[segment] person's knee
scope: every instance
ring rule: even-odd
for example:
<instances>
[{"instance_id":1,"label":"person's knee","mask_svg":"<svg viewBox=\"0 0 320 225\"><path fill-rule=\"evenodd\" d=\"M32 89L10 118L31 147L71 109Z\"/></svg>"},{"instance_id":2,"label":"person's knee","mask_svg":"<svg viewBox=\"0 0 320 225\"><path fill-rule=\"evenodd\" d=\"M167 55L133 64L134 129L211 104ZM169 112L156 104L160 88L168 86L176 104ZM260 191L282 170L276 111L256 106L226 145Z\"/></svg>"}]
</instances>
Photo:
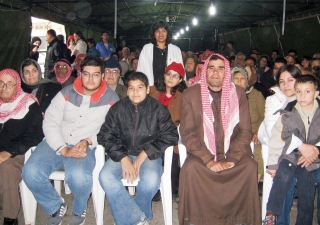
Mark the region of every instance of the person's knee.
<instances>
[{"instance_id":1,"label":"person's knee","mask_svg":"<svg viewBox=\"0 0 320 225\"><path fill-rule=\"evenodd\" d=\"M66 182L70 187L71 188L81 187L92 186L93 180L91 171L87 171L84 169L75 169L73 170L65 171L65 180Z\"/></svg>"},{"instance_id":2,"label":"person's knee","mask_svg":"<svg viewBox=\"0 0 320 225\"><path fill-rule=\"evenodd\" d=\"M36 163L29 163L27 162L24 166L22 170L22 177L24 181L29 187L33 185L33 184L40 183L49 179L49 176L45 174L43 170L41 170Z\"/></svg>"}]
</instances>

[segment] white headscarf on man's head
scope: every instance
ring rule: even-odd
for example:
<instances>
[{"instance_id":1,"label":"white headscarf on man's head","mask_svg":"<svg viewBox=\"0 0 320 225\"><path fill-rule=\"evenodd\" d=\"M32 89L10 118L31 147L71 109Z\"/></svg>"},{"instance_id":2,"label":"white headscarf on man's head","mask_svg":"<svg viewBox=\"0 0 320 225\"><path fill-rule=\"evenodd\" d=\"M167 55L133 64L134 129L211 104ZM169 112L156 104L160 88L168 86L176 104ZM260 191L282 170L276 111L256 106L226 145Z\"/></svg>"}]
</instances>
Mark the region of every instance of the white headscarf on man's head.
<instances>
[{"instance_id":1,"label":"white headscarf on man's head","mask_svg":"<svg viewBox=\"0 0 320 225\"><path fill-rule=\"evenodd\" d=\"M212 111L210 99L210 94L208 89L207 76L207 71L210 60L213 56L216 56L223 60L225 65L225 73L221 91L221 117L224 133L224 150L225 154L228 150L230 145L230 138L232 134L233 129L239 122L239 103L235 85L231 82L231 78L230 65L228 60L223 56L215 53L210 56L205 62L201 75L201 81L200 83L201 89L202 106L203 116L204 140L207 147L212 154L216 156L217 152L215 142L215 137L213 124L214 120L214 116ZM214 158L217 160L217 157Z\"/></svg>"}]
</instances>

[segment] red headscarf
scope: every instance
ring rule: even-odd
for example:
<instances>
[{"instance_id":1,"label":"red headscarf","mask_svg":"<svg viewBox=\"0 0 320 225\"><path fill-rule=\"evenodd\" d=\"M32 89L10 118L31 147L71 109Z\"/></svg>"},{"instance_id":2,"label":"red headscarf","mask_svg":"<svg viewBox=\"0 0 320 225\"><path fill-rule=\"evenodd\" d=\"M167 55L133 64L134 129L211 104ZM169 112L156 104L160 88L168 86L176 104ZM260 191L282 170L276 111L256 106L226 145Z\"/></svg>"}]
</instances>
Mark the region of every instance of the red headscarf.
<instances>
[{"instance_id":1,"label":"red headscarf","mask_svg":"<svg viewBox=\"0 0 320 225\"><path fill-rule=\"evenodd\" d=\"M231 75L229 61L223 56L219 54L212 54L205 62L201 75L201 83L200 81L201 89L202 106L203 116L204 140L208 149L212 154L216 156L216 150L214 129L213 127L214 117L211 106L210 98L210 94L208 89L207 76L207 71L208 65L212 56L217 56L224 60L225 66L225 73L221 91L222 91L221 98L221 117L224 133L224 150L226 153L229 148L230 144L230 139L233 129L239 121L239 103L236 91L236 87L231 81ZM217 160L217 157L214 159Z\"/></svg>"},{"instance_id":2,"label":"red headscarf","mask_svg":"<svg viewBox=\"0 0 320 225\"><path fill-rule=\"evenodd\" d=\"M31 94L24 93L21 87L21 82L19 74L14 70L12 69L5 69L0 71L0 77L3 75L8 75L13 77L16 81L16 91L12 98L11 98L10 102L5 103L0 98L0 123L3 123L10 119L21 119L26 115L29 110L29 106L35 102L36 101L37 101L36 97Z\"/></svg>"},{"instance_id":3,"label":"red headscarf","mask_svg":"<svg viewBox=\"0 0 320 225\"><path fill-rule=\"evenodd\" d=\"M55 63L54 67L54 71L56 76L57 81L62 84L63 83L67 80L68 80L72 72L71 65L69 61L65 59L60 59ZM67 66L67 72L66 76L63 77L57 76L57 67L59 63L59 65L63 64L63 65Z\"/></svg>"}]
</instances>

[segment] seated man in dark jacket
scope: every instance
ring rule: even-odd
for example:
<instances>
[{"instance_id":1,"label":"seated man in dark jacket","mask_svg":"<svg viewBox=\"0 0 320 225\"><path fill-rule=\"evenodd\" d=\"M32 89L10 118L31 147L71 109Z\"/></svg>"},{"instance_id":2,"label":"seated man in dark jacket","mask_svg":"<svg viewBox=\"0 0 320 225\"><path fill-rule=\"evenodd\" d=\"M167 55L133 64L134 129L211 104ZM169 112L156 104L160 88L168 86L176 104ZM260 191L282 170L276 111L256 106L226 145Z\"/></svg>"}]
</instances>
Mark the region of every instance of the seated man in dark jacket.
<instances>
[{"instance_id":1,"label":"seated man in dark jacket","mask_svg":"<svg viewBox=\"0 0 320 225\"><path fill-rule=\"evenodd\" d=\"M138 224L145 225L153 216L151 208L152 199L159 187L162 173L162 156L167 147L178 144L178 135L176 126L172 122L169 111L158 101L147 95L149 92L148 80L145 74L139 72L135 72L128 77L127 88L127 96L119 101L111 107L109 111L98 135L98 142L105 147L105 149L110 158L105 164L100 173L100 183L106 193L107 199L116 224ZM123 185L121 179L123 179L130 183L139 181L136 189L136 193L135 197L130 196Z\"/></svg>"}]
</instances>

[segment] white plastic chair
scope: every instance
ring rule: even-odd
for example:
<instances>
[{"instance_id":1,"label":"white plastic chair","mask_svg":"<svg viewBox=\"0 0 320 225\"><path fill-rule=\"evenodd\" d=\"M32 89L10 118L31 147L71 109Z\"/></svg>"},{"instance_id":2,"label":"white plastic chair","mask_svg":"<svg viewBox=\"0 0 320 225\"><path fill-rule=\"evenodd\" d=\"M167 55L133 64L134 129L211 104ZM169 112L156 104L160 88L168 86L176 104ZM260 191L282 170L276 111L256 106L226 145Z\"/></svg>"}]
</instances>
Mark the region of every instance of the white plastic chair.
<instances>
[{"instance_id":1,"label":"white plastic chair","mask_svg":"<svg viewBox=\"0 0 320 225\"><path fill-rule=\"evenodd\" d=\"M265 218L266 212L266 207L270 193L272 186L273 182L273 178L270 175L266 173L266 168L268 156L269 147L265 144L262 144L262 156L264 167L263 165L264 171L264 179L263 184L262 203L261 207L262 211L262 220L266 219Z\"/></svg>"},{"instance_id":2,"label":"white plastic chair","mask_svg":"<svg viewBox=\"0 0 320 225\"><path fill-rule=\"evenodd\" d=\"M164 160L164 170L163 174L161 178L160 189L162 199L162 203L164 218L165 225L172 225L172 199L171 178L171 169L173 153L173 146L169 146L165 151ZM130 194L134 194L133 193L132 187L138 186L136 185L125 185L124 183L124 186L128 186L129 192Z\"/></svg>"},{"instance_id":3,"label":"white plastic chair","mask_svg":"<svg viewBox=\"0 0 320 225\"><path fill-rule=\"evenodd\" d=\"M104 203L105 195L104 191L100 185L99 180L99 173L103 166L105 162L105 155L104 148L100 145L98 145L95 151L96 163L95 167L93 171L93 181L92 196L95 214L96 222L97 225L103 225L103 219ZM35 225L36 215L37 203L32 193L25 184L23 179L20 184L21 199L22 203L25 221L25 224ZM49 179L54 180L54 184L55 188L60 196L61 192L61 182L65 180L65 175L64 171L55 171L50 175ZM31 147L25 155L25 163L31 155L35 147Z\"/></svg>"}]
</instances>

